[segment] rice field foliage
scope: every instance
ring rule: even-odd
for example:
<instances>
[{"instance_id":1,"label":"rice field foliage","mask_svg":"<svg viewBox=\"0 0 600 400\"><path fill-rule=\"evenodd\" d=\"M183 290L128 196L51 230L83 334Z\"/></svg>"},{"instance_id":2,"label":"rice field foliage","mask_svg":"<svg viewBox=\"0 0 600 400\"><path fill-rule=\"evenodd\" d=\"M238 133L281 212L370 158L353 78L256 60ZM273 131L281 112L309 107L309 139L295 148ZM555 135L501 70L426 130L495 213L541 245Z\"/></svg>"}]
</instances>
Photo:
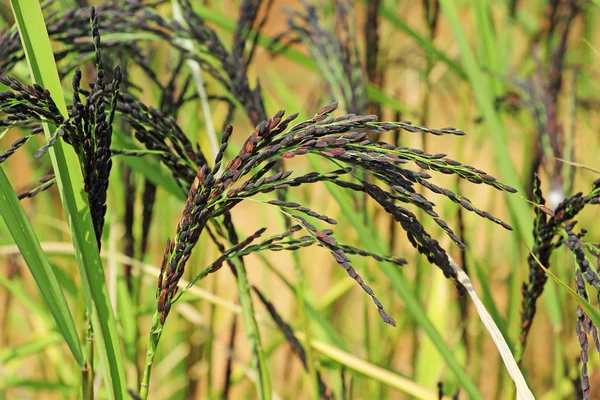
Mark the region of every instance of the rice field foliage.
<instances>
[{"instance_id":1,"label":"rice field foliage","mask_svg":"<svg viewBox=\"0 0 600 400\"><path fill-rule=\"evenodd\" d=\"M531 399L595 398L600 395L599 360L600 244L594 210L600 199L596 86L598 58L597 4L579 0L532 2L479 0L474 2L369 0L287 3L279 0L62 2L0 1L0 195L1 231L0 388L1 398L234 398Z\"/></svg>"}]
</instances>

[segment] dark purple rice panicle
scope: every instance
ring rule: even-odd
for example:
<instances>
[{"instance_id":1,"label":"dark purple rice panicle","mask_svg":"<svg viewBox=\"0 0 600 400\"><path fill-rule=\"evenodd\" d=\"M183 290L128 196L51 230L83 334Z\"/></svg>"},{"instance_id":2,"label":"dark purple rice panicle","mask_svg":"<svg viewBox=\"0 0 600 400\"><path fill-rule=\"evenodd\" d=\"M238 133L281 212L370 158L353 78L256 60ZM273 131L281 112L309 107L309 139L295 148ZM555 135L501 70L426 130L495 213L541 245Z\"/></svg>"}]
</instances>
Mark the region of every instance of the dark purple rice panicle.
<instances>
[{"instance_id":1,"label":"dark purple rice panicle","mask_svg":"<svg viewBox=\"0 0 600 400\"><path fill-rule=\"evenodd\" d=\"M216 79L222 83L225 87L243 106L251 122L256 125L267 118L259 85L252 89L247 76L247 67L251 60L259 33L256 29L264 26L268 12L265 13L265 17L257 23L258 11L263 1L259 0L244 0L240 6L240 16L237 24L233 47L230 53L219 39L215 31L208 27L202 18L196 13L188 0L184 0L181 4L182 10L186 19L187 31L183 34L197 44L198 50L202 52L201 58L190 53L188 56L198 60L202 66L206 67L207 62L202 58L213 58L219 65L219 71L209 64L207 71ZM266 1L267 11L272 6L272 1ZM174 31L172 35L181 36L180 32Z\"/></svg>"},{"instance_id":2,"label":"dark purple rice panicle","mask_svg":"<svg viewBox=\"0 0 600 400\"><path fill-rule=\"evenodd\" d=\"M353 10L353 0L335 0L335 27L332 33L321 25L315 8L308 1L302 0L304 10L287 10L289 29L276 37L270 47L272 53L277 53L289 47L295 43L301 42L305 44L317 65L323 72L323 76L328 77L327 82L333 98L337 97L341 94L346 110L350 113L364 113L367 103L365 80L360 61L357 41L358 37L355 27Z\"/></svg>"},{"instance_id":3,"label":"dark purple rice panicle","mask_svg":"<svg viewBox=\"0 0 600 400\"><path fill-rule=\"evenodd\" d=\"M185 21L185 26L176 21L170 21L161 16L154 8L163 1L148 3L137 0L128 0L121 2L111 2L100 5L97 9L111 33L145 33L166 43L180 53L182 60L194 60L242 104L253 124L257 124L267 118L259 85L252 89L247 76L247 67L253 57L260 29L264 26L272 1L252 0L244 0L240 6L240 15L232 50L228 51L217 35L194 10L189 1L183 1L181 5ZM91 11L88 7L68 9L47 16L46 21L47 29L51 39L62 43L63 50L54 55L58 63L68 55L80 54L79 58L62 69L62 73L67 73L86 60L89 54L95 52L94 43L87 40ZM120 38L105 42L103 48L108 49L118 49L125 52L161 89L169 89L161 85L149 64L147 52L141 45L141 40ZM0 39L0 60L7 60L4 65L0 65L0 73L8 71L14 66L15 62L25 58L19 43L17 28L4 32ZM258 19L258 10L266 2L264 17ZM195 44L193 50L181 43L188 40ZM164 109L161 105L161 110L169 115L173 114L173 109ZM134 82L127 82L127 86L135 88Z\"/></svg>"},{"instance_id":4,"label":"dark purple rice panicle","mask_svg":"<svg viewBox=\"0 0 600 400\"><path fill-rule=\"evenodd\" d=\"M60 61L69 55L80 54L79 58L74 65L80 64L86 59L86 55L95 52L93 42L85 40L89 34L89 22L91 18L91 10L89 6L84 6L80 8L74 8L48 13L46 17L46 24L47 30L52 40L60 42L63 49L55 54L55 60ZM142 8L150 6L138 0L126 0L119 6L112 2L99 5L96 10L101 13L108 26L114 27L115 31L131 32L134 25L135 15ZM26 59L22 48L17 27L0 30L0 74L6 73L12 70L17 62ZM136 46L135 40L123 40L122 38L117 41L110 41L104 44L104 48L129 48L133 53ZM75 67L71 66L65 70L61 70L63 76ZM45 2L46 6L53 2Z\"/></svg>"},{"instance_id":5,"label":"dark purple rice panicle","mask_svg":"<svg viewBox=\"0 0 600 400\"><path fill-rule=\"evenodd\" d=\"M592 262L586 255L585 250L588 250L594 257L598 258L598 253L596 250L597 245L587 244L582 240L587 232L584 228L580 234L574 234L573 229L575 223L570 223L565 226L565 230L568 236L564 242L568 249L574 254L576 263L586 282L596 290L597 294L597 300L600 300L600 278L597 270L592 267Z\"/></svg>"},{"instance_id":6,"label":"dark purple rice panicle","mask_svg":"<svg viewBox=\"0 0 600 400\"><path fill-rule=\"evenodd\" d=\"M333 232L321 231L319 230L299 215L292 215L292 218L299 222L318 242L323 247L329 250L331 254L338 264L343 267L351 278L357 282L360 286L371 298L376 307L381 318L386 323L395 327L396 323L394 319L387 314L382 304L375 295L372 289L367 285L359 274L355 270L350 263L351 261L345 254L343 248L337 245L337 240L330 234Z\"/></svg>"},{"instance_id":7,"label":"dark purple rice panicle","mask_svg":"<svg viewBox=\"0 0 600 400\"><path fill-rule=\"evenodd\" d=\"M586 281L596 292L596 300L600 299L600 278L596 269L593 268L591 260L586 255L585 250L595 257L597 263L600 258L600 254L598 250L600 246L588 244L582 240L586 233L586 229L582 229L581 233L577 234L573 233L574 222L565 225L565 231L568 236L565 242L566 246L574 255L576 267L576 280L575 278L577 293L584 299L589 302L589 297L587 292ZM588 335L591 335L597 351L600 353L600 341L598 335L598 328L578 304L577 307L577 314L576 331L581 349L580 353L581 369L581 384L582 398L586 399L590 398L590 383L587 364L589 348Z\"/></svg>"},{"instance_id":8,"label":"dark purple rice panicle","mask_svg":"<svg viewBox=\"0 0 600 400\"><path fill-rule=\"evenodd\" d=\"M112 165L111 152L112 130L117 104L121 79L121 70L119 66L115 67L113 81L109 88L105 80L102 54L100 48L101 40L99 30L99 19L94 7L91 11L91 24L93 43L96 50L95 57L97 75L92 89L86 98L85 104L81 102L80 95L81 80L82 76L80 70L76 69L72 83L74 91L72 109L72 123L67 126L65 137L65 141L73 146L78 155L83 168L85 187L87 193L98 246L100 247L106 209L106 197L110 173ZM110 99L108 103L104 100L108 95Z\"/></svg>"},{"instance_id":9,"label":"dark purple rice panicle","mask_svg":"<svg viewBox=\"0 0 600 400\"><path fill-rule=\"evenodd\" d=\"M46 175L39 180L39 185L28 191L18 195L18 199L21 200L27 198L31 198L39 193L51 188L56 182L55 174L51 173Z\"/></svg>"},{"instance_id":10,"label":"dark purple rice panicle","mask_svg":"<svg viewBox=\"0 0 600 400\"><path fill-rule=\"evenodd\" d=\"M11 78L0 77L0 81L8 86L13 91L0 93L0 111L8 115L0 121L0 127L4 126L9 127L43 122L51 124L57 128L55 132L39 151L35 152L35 157L40 157L48 151L60 137L73 146L81 163L98 246L100 245L106 210L106 193L108 186L108 180L112 164L110 146L111 148L112 128L121 77L120 67L115 68L113 81L109 88L104 79L104 71L100 46L100 38L97 15L93 7L90 12L93 45L95 49L97 76L93 87L86 99L86 104L81 103L79 94L81 78L81 72L76 70L73 80L74 93L71 118L67 120L61 115L48 91L37 85L28 87ZM31 133L15 142L0 158L0 162L5 160L33 136L42 130L38 126L33 129ZM50 186L51 182L43 182L42 186L22 197L29 197ZM104 102L107 94L110 99L108 103Z\"/></svg>"},{"instance_id":11,"label":"dark purple rice panicle","mask_svg":"<svg viewBox=\"0 0 600 400\"><path fill-rule=\"evenodd\" d=\"M258 12L264 0L249 0L241 2L238 19L232 52L233 57L239 59L245 59L246 69L251 62L257 45L259 36L268 19L273 4L273 0L267 0L263 12L263 17L258 21Z\"/></svg>"},{"instance_id":12,"label":"dark purple rice panicle","mask_svg":"<svg viewBox=\"0 0 600 400\"><path fill-rule=\"evenodd\" d=\"M508 104L510 108L518 109L524 106L529 112L536 126L535 154L530 176L534 173L540 173L540 168L544 169L551 178L553 190L562 190L566 193L570 193L572 188L572 180L564 173L565 169L572 175L573 167L560 163L560 158L566 158L570 155L565 154L567 138L559 117L560 106L559 99L563 86L564 75L567 69L566 58L569 37L574 26L576 18L582 14L584 2L577 0L567 1L551 1L547 18L547 30L544 34L546 42L547 55L545 60L541 60L536 51L532 55L537 65L533 78L520 79L512 81L519 90L519 94L510 93L500 100ZM509 101L514 97L518 101ZM573 87L577 86L575 81Z\"/></svg>"},{"instance_id":13,"label":"dark purple rice panicle","mask_svg":"<svg viewBox=\"0 0 600 400\"><path fill-rule=\"evenodd\" d=\"M538 260L543 265L548 268L551 254L555 246L553 242L555 225L541 207L535 209L534 231L533 229L534 243L532 253L536 256L528 255L529 275L529 282L522 285L522 297L521 325L520 342L522 347L525 348L527 341L528 334L537 310L536 306L537 300L541 295L548 277L538 264ZM541 182L536 173L534 180L534 196L533 201L545 208L545 201L541 189Z\"/></svg>"},{"instance_id":14,"label":"dark purple rice panicle","mask_svg":"<svg viewBox=\"0 0 600 400\"><path fill-rule=\"evenodd\" d=\"M291 326L280 316L272 302L270 302L256 286L252 286L252 288L259 298L278 328L283 334L291 348L293 353L299 358L303 365L305 370L308 370L308 366L307 362L306 353L302 345L295 335ZM317 378L319 387L320 397L322 399L334 399L333 395L324 382L320 373L317 370Z\"/></svg>"},{"instance_id":15,"label":"dark purple rice panicle","mask_svg":"<svg viewBox=\"0 0 600 400\"><path fill-rule=\"evenodd\" d=\"M117 109L125 114L136 131L136 137L150 150L159 150L164 164L171 170L184 190L196 167L198 172L190 192L195 201L187 205L180 227L183 231L183 241L175 238L182 250L192 248L199 234L208 222L214 223L216 217L225 216L228 241L235 245L237 240L228 212L241 201L258 193L266 193L326 180L342 187L364 192L372 197L398 221L407 232L410 242L433 263L439 266L448 278L456 278L454 271L449 264L446 253L408 210L392 203L397 200L424 210L461 248L461 241L434 210L434 204L416 191L415 186L420 185L435 193L447 197L464 208L510 229L506 223L475 207L465 198L429 182L431 175L423 170L452 174L475 183L485 184L506 192L514 192L514 189L501 183L483 171L447 158L445 154L427 154L417 149L410 149L372 141L367 137L367 131L380 132L399 129L414 132L463 135L462 131L453 128L433 129L413 125L408 121L393 123L377 121L375 116L347 115L335 118L329 115L337 109L336 102L324 107L312 118L290 127L296 115L284 119L284 111L276 113L273 118L260 123L245 142L237 155L222 168L222 159L232 132L230 127L225 129L222 144L212 169L198 158L174 120L164 118L161 113L123 95ZM313 173L291 178L292 171L281 171L272 176L267 175L279 160L309 153L319 155L347 167L325 174ZM295 214L294 218L311 233L314 243L329 249L337 260L371 297L372 291L348 263L346 249L351 254L368 254L346 246L338 245L334 238ZM228 254L242 256L252 251L293 249L309 245L309 242L272 243L267 246L254 245ZM355 170L365 172L390 187L391 191L385 191L375 184L344 181L339 178ZM271 205L293 210L332 224L332 219L296 203L273 199ZM178 263L190 253L169 252L168 256L176 259L170 275L169 285L182 276ZM392 319L384 312L380 302L373 298L385 322L393 323ZM374 255L375 259L403 264L400 260ZM412 170L405 167L410 161L422 170ZM192 226L195 234L188 232ZM222 171L220 178L214 177Z\"/></svg>"},{"instance_id":16,"label":"dark purple rice panicle","mask_svg":"<svg viewBox=\"0 0 600 400\"><path fill-rule=\"evenodd\" d=\"M206 164L199 169L190 189L181 219L177 226L175 238L168 241L164 252L158 284L158 299L157 310L160 316L160 325L163 325L171 306L171 301L177 293L179 281L183 275L186 264L194 247L197 243L201 233L209 221L212 211L209 201L213 198L213 190L217 182L210 168ZM225 138L230 137L226 133Z\"/></svg>"},{"instance_id":17,"label":"dark purple rice panicle","mask_svg":"<svg viewBox=\"0 0 600 400\"><path fill-rule=\"evenodd\" d=\"M461 288L457 275L455 271L450 264L448 257L445 251L425 230L414 214L402 207L394 204L386 195L385 191L380 188L365 181L362 182L366 193L385 209L385 211L392 215L395 220L399 222L401 226L406 233L410 243L422 254L426 256L429 262L439 267L447 278L452 279L459 288Z\"/></svg>"},{"instance_id":18,"label":"dark purple rice panicle","mask_svg":"<svg viewBox=\"0 0 600 400\"><path fill-rule=\"evenodd\" d=\"M564 243L563 234L568 235L569 221L573 220L587 204L600 204L600 179L594 182L592 190L588 195L584 195L580 192L562 201L554 211L547 208L540 188L541 182L536 174L534 180L534 203L541 205L535 209L536 216L534 223L534 246L532 250L533 255L529 255L528 259L529 271L529 281L523 284L522 291L523 297L522 301L520 342L523 351L526 345L529 331L536 313L536 304L543 291L548 276L539 266L538 261L548 269L550 265L550 259L552 251Z\"/></svg>"},{"instance_id":19,"label":"dark purple rice panicle","mask_svg":"<svg viewBox=\"0 0 600 400\"><path fill-rule=\"evenodd\" d=\"M132 169L125 165L122 172L124 191L124 207L123 220L124 232L122 242L123 251L125 255L131 258L135 258L135 240L134 233L135 213L136 191L136 186L133 175ZM132 272L132 265L129 263L123 263L123 278L126 282L127 288L131 291L133 287Z\"/></svg>"},{"instance_id":20,"label":"dark purple rice panicle","mask_svg":"<svg viewBox=\"0 0 600 400\"><path fill-rule=\"evenodd\" d=\"M24 56L17 27L10 28L8 25L0 30L0 75L4 74L12 70L16 64L24 58Z\"/></svg>"},{"instance_id":21,"label":"dark purple rice panicle","mask_svg":"<svg viewBox=\"0 0 600 400\"><path fill-rule=\"evenodd\" d=\"M5 85L11 90L0 93L0 130L20 126L30 128L29 134L17 140L5 151L0 156L0 164L6 160L33 137L39 134L42 130L39 124L43 122L57 127L55 135L36 154L36 158L44 154L44 149L53 145L57 138L65 134L62 125L66 122L47 90L36 84L32 86L26 86L14 78L6 76L0 76L0 83Z\"/></svg>"},{"instance_id":22,"label":"dark purple rice panicle","mask_svg":"<svg viewBox=\"0 0 600 400\"><path fill-rule=\"evenodd\" d=\"M507 224L472 205L469 200L429 182L431 175L424 170L456 175L471 182L485 184L510 193L515 191L482 171L447 158L445 154L427 154L417 149L411 149L369 140L367 132L382 132L401 129L411 132L463 135L462 131L453 128L433 129L414 125L408 121L396 122L378 122L375 116L348 115L337 117L329 116L337 107L336 103L324 106L313 118L289 127L296 114L284 119L284 111L276 113L273 118L258 124L237 155L224 167L222 175L217 177L232 129L226 127L221 147L212 169L208 167L201 150L193 147L174 119L135 100L132 96L118 93L118 79L113 85L110 103L105 102L108 86L104 82L99 49L96 56L99 74L84 106L79 99L81 73L75 73L72 123L68 125L66 138L78 151L82 160L93 160L86 165L87 187L95 194L103 189L105 197L105 186L95 184L99 178L94 171L106 171L98 175L105 178L110 167L104 169L94 166L94 154L103 157L111 153L97 150L108 142L115 109L126 118L135 130L135 135L150 151L159 153L165 166L170 169L182 189L189 190L188 202L175 239L166 253L169 267L167 290L179 280L188 257L201 231L211 219L228 213L237 203L252 195L320 181L330 181L340 186L365 192L386 209L405 229L412 244L443 270L447 277L455 278L444 251L422 227L413 214L392 202L398 200L424 210L461 247L460 240L434 210L434 204L415 191L415 185L423 186L435 193L444 195L464 208L508 228ZM265 176L281 158L291 158L309 153L317 154L346 167L328 174L313 173L290 179L291 171L283 171L271 176ZM344 253L350 247L337 246L334 238L315 228L305 220L295 216L314 235L318 244L329 249L337 260L369 295L374 295L349 264ZM391 193L365 181L360 184L338 179L354 169L367 173L391 188ZM271 204L293 209L306 215L332 223L332 219L300 205L279 200ZM373 298L385 322L394 323L384 311L379 301ZM99 45L97 17L94 13L94 44ZM235 232L229 218L228 238L235 244ZM410 161L422 170L415 171L405 167ZM111 165L100 158L100 167ZM108 123L105 113L106 104L109 104ZM242 178L250 174L250 178L240 184ZM93 214L103 215L103 208Z\"/></svg>"},{"instance_id":23,"label":"dark purple rice panicle","mask_svg":"<svg viewBox=\"0 0 600 400\"><path fill-rule=\"evenodd\" d=\"M590 318L584 312L579 303L576 310L577 316L576 329L576 333L578 337L578 341L581 348L580 354L581 368L581 381L582 399L588 400L590 397L590 386L588 370L587 366L588 362L589 345L588 336L593 330L596 341L597 341L597 329L593 324ZM577 292L581 297L587 301L589 301L585 284L582 277L582 273L580 269L576 269L576 286Z\"/></svg>"}]
</instances>

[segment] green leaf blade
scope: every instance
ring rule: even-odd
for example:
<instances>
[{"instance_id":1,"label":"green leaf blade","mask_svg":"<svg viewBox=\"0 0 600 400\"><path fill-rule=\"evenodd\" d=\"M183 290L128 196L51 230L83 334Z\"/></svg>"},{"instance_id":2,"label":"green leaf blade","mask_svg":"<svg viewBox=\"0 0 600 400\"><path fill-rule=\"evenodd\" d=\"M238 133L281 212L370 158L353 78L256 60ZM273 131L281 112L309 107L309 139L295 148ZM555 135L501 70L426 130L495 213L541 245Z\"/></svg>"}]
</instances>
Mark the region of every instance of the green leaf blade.
<instances>
[{"instance_id":1,"label":"green leaf blade","mask_svg":"<svg viewBox=\"0 0 600 400\"><path fill-rule=\"evenodd\" d=\"M39 289L50 310L59 330L67 343L78 365L83 366L85 361L73 318L60 285L44 253L24 211L4 172L0 166L0 212L20 252L32 274Z\"/></svg>"},{"instance_id":2,"label":"green leaf blade","mask_svg":"<svg viewBox=\"0 0 600 400\"><path fill-rule=\"evenodd\" d=\"M123 363L114 314L112 308L97 245L86 195L83 185L83 179L77 156L71 147L65 146L60 140L49 150L61 198L71 233L84 290L87 310L91 318L101 365L110 399L122 399L126 397L126 387ZM63 117L68 115L63 93L50 41L39 2L35 0L10 0L33 81L48 89ZM47 139L52 133L50 127L44 123L44 131Z\"/></svg>"}]
</instances>

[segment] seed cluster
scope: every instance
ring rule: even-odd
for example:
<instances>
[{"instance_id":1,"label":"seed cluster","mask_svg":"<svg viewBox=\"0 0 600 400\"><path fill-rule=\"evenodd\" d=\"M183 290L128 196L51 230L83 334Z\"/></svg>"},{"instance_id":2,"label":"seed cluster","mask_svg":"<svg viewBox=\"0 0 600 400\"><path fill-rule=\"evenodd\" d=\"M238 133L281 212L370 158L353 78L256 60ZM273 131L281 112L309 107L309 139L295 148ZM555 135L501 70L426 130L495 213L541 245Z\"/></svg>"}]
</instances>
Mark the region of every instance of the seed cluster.
<instances>
[{"instance_id":1,"label":"seed cluster","mask_svg":"<svg viewBox=\"0 0 600 400\"><path fill-rule=\"evenodd\" d=\"M18 195L19 200L26 198L31 198L39 193L44 191L48 189L53 186L56 182L56 178L55 178L54 174L47 174L39 180L39 185L38 185L32 189Z\"/></svg>"},{"instance_id":2,"label":"seed cluster","mask_svg":"<svg viewBox=\"0 0 600 400\"><path fill-rule=\"evenodd\" d=\"M447 277L455 279L455 273L449 265L445 252L410 211L393 202L398 201L412 205L426 212L460 247L464 246L451 229L434 210L434 203L415 191L416 184L448 198L465 208L510 229L506 223L477 208L467 199L430 182L431 175L423 170L455 175L474 183L485 184L506 192L515 192L512 188L501 183L483 171L454 161L441 154L427 154L421 151L370 140L367 133L403 129L409 132L462 135L462 131L453 128L433 129L414 125L408 121L396 122L378 122L375 116L350 114L338 117L329 116L337 109L337 102L321 108L314 117L290 127L297 114L285 118L282 110L272 118L258 124L237 155L226 164L220 177L215 178L222 168L222 159L232 133L232 127L226 127L213 168L209 168L201 149L194 149L174 118L165 116L161 111L144 105L131 96L118 93L119 69L115 70L115 79L110 87L112 95L107 97L108 86L104 83L101 56L98 48L96 56L98 77L84 104L79 100L81 73L76 71L73 81L75 92L71 122L64 124L65 139L78 151L86 172L86 187L90 193L90 204L98 222L97 235L101 230L108 173L110 169L110 137L115 110L122 114L134 129L136 138L147 148L145 152L124 154L136 155L157 153L184 191L188 189L188 200L175 237L166 250L164 289L171 299L192 250L207 223L217 217L224 216L240 201L253 195L321 181L330 181L342 187L366 193L391 214L407 233L410 242L433 263L439 266ZM373 299L384 321L393 324L393 319L387 315L371 290L351 266L345 254L368 254L339 245L331 235L315 227L299 215L293 215L295 219L310 232L316 244L329 249L336 260ZM348 166L326 174L311 173L291 178L292 171L282 171L270 176L266 175L281 158L288 159L311 153ZM272 200L270 205L294 211L334 225L335 220L294 202ZM359 183L341 179L345 175L353 175L354 170L360 170L389 187L389 191L365 180ZM100 44L97 15L93 12L92 27L95 46ZM286 247L292 249L305 243L288 243L275 246L275 250ZM230 217L227 232L231 239L237 240ZM412 161L420 170L405 168ZM387 261L392 259L377 255L379 259Z\"/></svg>"},{"instance_id":3,"label":"seed cluster","mask_svg":"<svg viewBox=\"0 0 600 400\"><path fill-rule=\"evenodd\" d=\"M346 110L351 113L362 113L366 109L367 99L365 85L365 80L360 62L357 40L359 36L356 31L353 15L350 11L352 6L351 1L335 0L334 28L330 31L320 23L316 8L304 0L302 10L296 10L286 9L289 29L276 37L270 47L271 51L276 54L288 48L293 44L303 42L326 80L333 97L343 101Z\"/></svg>"},{"instance_id":4,"label":"seed cluster","mask_svg":"<svg viewBox=\"0 0 600 400\"><path fill-rule=\"evenodd\" d=\"M59 128L65 122L64 118L59 111L54 101L51 97L49 91L36 84L32 86L26 86L13 77L4 76L0 76L0 83L5 85L11 90L0 93L0 129L5 129L19 126L30 128L30 133L12 143L10 147L0 155L0 164L11 156L33 137L39 134L42 130L38 123L44 122ZM58 129L54 137L50 139L35 155L39 156L43 153L43 149L53 145L57 138L65 133L63 129Z\"/></svg>"},{"instance_id":5,"label":"seed cluster","mask_svg":"<svg viewBox=\"0 0 600 400\"><path fill-rule=\"evenodd\" d=\"M571 222L565 225L565 232L567 236L564 241L567 247L574 255L575 263L577 267L575 271L575 280L577 293L588 302L589 300L588 292L586 286L586 281L596 292L596 300L600 299L600 278L596 269L591 266L590 260L586 254L586 250L600 262L600 246L592 244L584 243L583 238L587 232L584 228L578 235L573 230L576 222ZM580 353L581 369L581 382L582 398L586 399L590 399L590 385L587 365L589 348L588 335L591 335L597 351L600 352L600 341L598 335L598 327L594 325L592 321L578 303L576 311L577 318L576 325L576 332L581 349Z\"/></svg>"},{"instance_id":6,"label":"seed cluster","mask_svg":"<svg viewBox=\"0 0 600 400\"><path fill-rule=\"evenodd\" d=\"M222 159L232 134L232 127L227 127L222 136L222 143L211 169L205 163L197 170L175 238L166 248L160 289L161 319L166 318L166 305L172 302L186 263L202 231L219 216L225 216L238 203L254 195L322 181L327 181L368 194L400 223L411 243L433 263L439 266L446 276L456 280L455 272L449 264L445 250L425 230L414 214L393 202L399 200L425 210L444 231L458 244L463 245L449 227L433 209L434 204L415 191L414 185L420 185L454 200L463 207L510 229L507 224L476 208L466 199L428 182L431 176L426 173L405 168L406 163L417 160L432 171L455 174L472 182L483 183L504 191L514 191L480 170L449 159L443 154L430 155L416 149L399 148L368 139L365 130L387 131L400 128L437 134L462 134L454 128L435 130L414 126L408 122L394 123L379 123L374 116L357 116L352 114L334 118L329 115L337 109L336 103L324 107L312 118L290 127L296 115L286 118L283 111L276 113L273 118L260 123L244 143L237 155L222 168ZM405 260L370 253L336 242L332 230L320 230L305 218L311 218L335 225L335 220L298 203L279 200L271 200L266 203L284 210L298 223L281 235L275 236L259 244L249 245L260 233L236 245L192 280L200 279L220 268L223 263L232 257L240 257L254 251L273 250L293 250L314 244L329 250L334 258L373 300L383 320L391 325L395 324L373 292L351 265L347 254L371 256L377 260L403 264ZM163 149L163 161L183 183L190 174L190 163L195 163L184 150L167 152L167 139L181 135L164 129L146 133L138 128L136 135L150 149ZM283 171L267 176L274 164L282 158L291 158L309 153L316 154L348 166L325 174L313 173L292 177L292 171ZM391 191L386 191L376 184L365 181L357 183L340 179L345 175L352 175L355 169L370 173L377 181L387 185ZM308 232L309 236L282 241L298 229L298 225ZM227 233L233 244L238 242L232 227ZM156 113L148 112L151 117L145 124L151 125ZM173 130L180 131L171 120ZM216 222L217 233L222 230ZM144 109L137 106L129 110ZM231 224L230 215L225 219Z\"/></svg>"},{"instance_id":7,"label":"seed cluster","mask_svg":"<svg viewBox=\"0 0 600 400\"><path fill-rule=\"evenodd\" d=\"M40 122L48 123L56 127L55 132L35 154L36 158L44 155L61 137L76 150L81 164L97 242L100 247L106 209L106 195L112 163L111 154L112 125L114 121L120 82L122 77L120 67L116 67L113 73L114 77L110 85L105 82L103 62L100 47L101 42L98 15L93 7L89 11L96 66L96 79L91 90L87 94L85 103L81 102L80 93L84 92L81 88L82 73L76 68L72 83L74 92L70 118L65 119L59 111L49 92L38 85L26 86L13 78L0 76L0 82L9 87L10 91L0 93L0 112L6 115L0 119L0 127L33 126L30 133L14 142L0 157L1 163L13 154L31 138L41 132ZM23 193L20 198L31 197L48 188L55 182L53 178L43 179L40 185L27 193Z\"/></svg>"},{"instance_id":8,"label":"seed cluster","mask_svg":"<svg viewBox=\"0 0 600 400\"><path fill-rule=\"evenodd\" d=\"M4 74L4 73L13 69L16 64L24 58L21 45L18 31L16 27L10 28L8 25L0 30L0 75Z\"/></svg>"},{"instance_id":9,"label":"seed cluster","mask_svg":"<svg viewBox=\"0 0 600 400\"><path fill-rule=\"evenodd\" d=\"M537 260L547 268L550 267L550 258L553 250L561 246L564 241L563 237L569 226L567 223L575 218L587 204L600 204L600 179L594 182L592 190L588 195L584 195L580 192L563 200L554 211L546 207L540 186L541 182L537 174L534 178L534 201L541 206L536 209L534 224L534 246L532 250L533 255L528 256L529 276L528 282L523 284L522 291L521 331L520 340L523 349L526 344L529 331L536 313L536 303L543 291L548 277L540 267Z\"/></svg>"},{"instance_id":10,"label":"seed cluster","mask_svg":"<svg viewBox=\"0 0 600 400\"><path fill-rule=\"evenodd\" d=\"M111 150L112 133L118 95L122 76L120 66L116 67L113 73L114 77L110 88L105 80L102 54L100 49L101 41L99 30L99 19L94 7L91 8L91 24L93 43L95 50L96 78L84 104L80 101L82 71L76 68L72 83L74 93L71 114L71 123L67 125L65 141L73 146L83 166L85 189L88 194L89 203L97 241L100 247L106 209L106 197L110 172L112 167ZM109 102L104 101L109 94Z\"/></svg>"}]
</instances>

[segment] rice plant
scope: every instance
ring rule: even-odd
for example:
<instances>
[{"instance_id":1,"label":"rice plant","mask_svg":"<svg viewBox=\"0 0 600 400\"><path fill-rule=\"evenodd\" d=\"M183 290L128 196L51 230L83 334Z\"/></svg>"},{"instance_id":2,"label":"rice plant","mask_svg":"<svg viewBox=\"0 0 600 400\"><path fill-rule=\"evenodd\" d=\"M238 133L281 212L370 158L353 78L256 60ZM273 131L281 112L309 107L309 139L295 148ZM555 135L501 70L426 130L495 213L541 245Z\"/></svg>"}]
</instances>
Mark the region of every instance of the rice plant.
<instances>
[{"instance_id":1,"label":"rice plant","mask_svg":"<svg viewBox=\"0 0 600 400\"><path fill-rule=\"evenodd\" d=\"M59 368L56 382L8 379L7 394L20 387L87 398L235 398L244 394L252 398L397 398L396 390L415 398L491 398L477 345L492 338L499 379L495 381L496 396L526 398L550 389L555 397L593 398L589 340L600 351L594 308L600 299L600 284L594 264L600 263L594 229L575 230L578 218L600 200L600 183L596 178L590 191L545 203L539 172L549 176L551 191L571 194L576 173L574 131L578 98L573 93L569 129L561 128L560 97L565 90L566 56L574 21L588 17L586 5L576 1L549 5L545 53L533 50L534 78L509 78L486 46L501 41L482 2L476 6L481 55L472 55L454 3L423 1L425 38L390 13L392 2L370 1L365 5L343 0L322 4L304 2L282 12L277 1L241 0L235 17L219 12L219 5L200 5L187 0L106 2L93 7L12 0L15 23L0 30L0 128L5 145L0 155L2 169L26 159L35 166L36 182L23 185L0 174L3 202L0 211L52 316L58 342L65 341L77 366ZM557 347L551 389L537 381L543 377L525 366L542 294L549 286L547 268L558 261L560 283L575 290L560 292L552 316L573 305L578 354ZM486 135L467 135L461 128L427 126L437 119L435 74L440 64L473 93L479 116L463 123L490 131L497 162L478 169L481 158L462 149L482 145ZM492 294L499 284L477 250L489 234L490 261L496 258L494 246L507 247L492 237L506 231L514 252L503 261L518 260L530 239L530 226L533 236L519 313L515 298L520 266L511 267L508 311L502 315ZM58 191L66 217L80 277L67 272L69 261L54 260L51 243L39 240L45 229L34 215L27 221L28 204L50 204ZM384 92L396 63L409 70L424 62L425 93L418 113ZM509 154L504 119L532 120L536 156L519 177ZM325 89L303 103L281 82L294 79L279 63L306 66ZM395 59L385 38L376 31L390 22L422 45L423 55ZM460 64L434 43L446 20L462 50ZM245 337L239 338L237 317L218 333L221 306L240 314ZM281 292L273 291L265 275L274 278L294 300L288 307ZM282 343L288 343L290 361L283 368L275 362ZM13 282L1 278L9 299L21 297ZM559 259L562 248L573 257L571 274ZM397 356L413 353L408 368L398 367ZM489 192L509 208L509 215L490 200ZM517 191L527 187L530 174L533 197ZM445 299L441 316L434 308L441 295ZM469 328L482 323L487 328L474 335ZM431 374L423 374L423 364L432 361ZM576 91L578 70L574 72L570 90ZM285 275L287 265L293 266L295 280ZM225 346L227 355L216 354L216 346ZM0 349L0 361L14 357ZM63 359L63 353L48 353L53 360ZM220 281L229 282L229 288L217 290ZM496 5L521 12L517 5ZM369 308L354 307L366 298ZM295 385L281 385L292 375ZM565 390L564 378L576 383ZM358 285L364 299L351 290ZM458 353L449 344L461 342ZM364 30L357 22L367 16ZM460 253L462 267L453 260Z\"/></svg>"}]
</instances>

